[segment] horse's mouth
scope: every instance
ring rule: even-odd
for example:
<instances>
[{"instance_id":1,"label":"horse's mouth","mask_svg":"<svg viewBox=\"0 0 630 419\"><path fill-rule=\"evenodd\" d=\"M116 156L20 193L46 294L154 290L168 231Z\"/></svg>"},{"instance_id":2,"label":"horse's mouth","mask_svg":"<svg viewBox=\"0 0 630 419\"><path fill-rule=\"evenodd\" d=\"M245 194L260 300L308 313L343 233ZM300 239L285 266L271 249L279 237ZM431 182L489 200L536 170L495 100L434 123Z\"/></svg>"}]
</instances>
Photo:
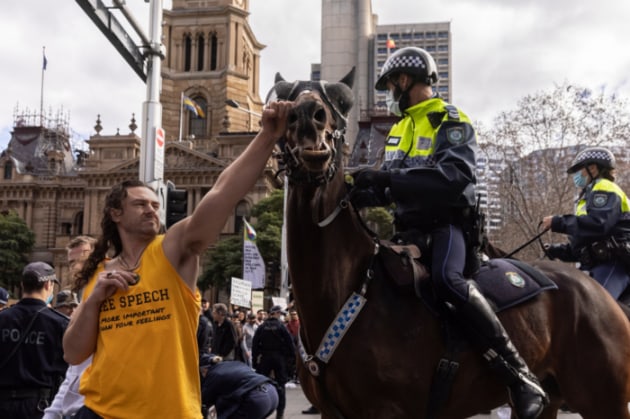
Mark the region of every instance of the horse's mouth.
<instances>
[{"instance_id":1,"label":"horse's mouth","mask_svg":"<svg viewBox=\"0 0 630 419\"><path fill-rule=\"evenodd\" d=\"M305 164L311 165L315 165L319 164L320 165L326 163L330 158L331 154L331 150L328 148L321 150L315 150L310 148L308 149L302 149L300 153L301 158Z\"/></svg>"}]
</instances>

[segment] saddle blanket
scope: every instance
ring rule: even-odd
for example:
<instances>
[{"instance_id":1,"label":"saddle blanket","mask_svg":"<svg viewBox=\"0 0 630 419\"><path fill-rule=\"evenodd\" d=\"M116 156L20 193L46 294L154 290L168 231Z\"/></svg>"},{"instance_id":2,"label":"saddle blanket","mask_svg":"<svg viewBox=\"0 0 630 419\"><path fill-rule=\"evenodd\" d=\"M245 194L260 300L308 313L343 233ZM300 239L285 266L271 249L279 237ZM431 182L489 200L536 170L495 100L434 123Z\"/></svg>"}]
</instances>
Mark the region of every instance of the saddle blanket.
<instances>
[{"instance_id":1,"label":"saddle blanket","mask_svg":"<svg viewBox=\"0 0 630 419\"><path fill-rule=\"evenodd\" d=\"M474 278L483 294L495 307L497 313L526 301L546 290L557 289L557 285L537 269L520 261L509 259L491 259L482 265L479 272Z\"/></svg>"}]
</instances>

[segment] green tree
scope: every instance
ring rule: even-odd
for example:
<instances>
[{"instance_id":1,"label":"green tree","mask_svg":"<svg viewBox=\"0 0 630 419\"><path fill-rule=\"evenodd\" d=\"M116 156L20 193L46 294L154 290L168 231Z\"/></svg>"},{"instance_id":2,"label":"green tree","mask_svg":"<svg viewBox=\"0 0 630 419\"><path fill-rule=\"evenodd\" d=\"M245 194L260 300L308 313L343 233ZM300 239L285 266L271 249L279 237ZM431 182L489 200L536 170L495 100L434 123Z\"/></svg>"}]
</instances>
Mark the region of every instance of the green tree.
<instances>
[{"instance_id":1,"label":"green tree","mask_svg":"<svg viewBox=\"0 0 630 419\"><path fill-rule=\"evenodd\" d=\"M24 267L28 262L27 256L31 251L35 242L35 234L31 231L23 220L14 212L4 212L0 214L0 259L1 273L0 282L1 286L11 290L15 290L19 288L21 277L21 273Z\"/></svg>"},{"instance_id":2,"label":"green tree","mask_svg":"<svg viewBox=\"0 0 630 419\"><path fill-rule=\"evenodd\" d=\"M393 224L393 215L387 208L381 207L375 207L371 208L368 208L365 215L365 223L382 239L390 239L393 235L394 231Z\"/></svg>"},{"instance_id":3,"label":"green tree","mask_svg":"<svg viewBox=\"0 0 630 419\"><path fill-rule=\"evenodd\" d=\"M280 266L281 238L283 215L283 190L274 190L270 196L261 200L252 208L251 215L256 218L256 222L252 224L257 234L256 243L261 255L267 264L271 263L274 266ZM204 270L199 280L199 285L202 290L213 286L224 290L230 283L231 277L242 277L243 237L242 230L235 235L219 241L215 247L207 252L206 257L207 262L204 266Z\"/></svg>"}]
</instances>

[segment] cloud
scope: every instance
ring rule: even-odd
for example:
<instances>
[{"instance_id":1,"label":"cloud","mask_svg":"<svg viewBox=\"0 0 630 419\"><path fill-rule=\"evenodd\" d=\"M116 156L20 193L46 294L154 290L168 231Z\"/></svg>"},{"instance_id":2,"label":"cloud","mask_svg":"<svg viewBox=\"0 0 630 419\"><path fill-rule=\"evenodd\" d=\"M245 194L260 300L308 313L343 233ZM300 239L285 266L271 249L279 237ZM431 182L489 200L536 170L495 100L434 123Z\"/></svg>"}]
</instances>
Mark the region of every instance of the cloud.
<instances>
[{"instance_id":1,"label":"cloud","mask_svg":"<svg viewBox=\"0 0 630 419\"><path fill-rule=\"evenodd\" d=\"M451 21L453 64L453 103L461 107L473 118L488 122L502 110L514 109L520 97L567 82L594 89L605 86L608 92L630 98L630 55L626 54L626 40L630 39L630 26L623 17L630 16L630 2L614 0L591 2L532 0L526 2L514 0L452 0L448 2L419 2L415 0L372 0L372 12L377 14L379 24ZM48 65L45 75L44 96L45 108L55 111L63 107L69 114L71 127L85 138L92 134L97 114L101 114L105 133L126 132L132 112L140 122L142 105L146 98L146 87L75 1L21 0L5 2L0 18L4 41L0 45L0 55L3 59L0 75L3 91L0 101L0 149L4 148L9 137L15 106L39 111L41 80L42 46L46 46ZM249 20L257 40L268 46L261 52L260 93L262 100L271 87L276 71L289 80L308 78L311 65L320 61L321 0L251 0ZM148 27L149 4L139 1L127 1L136 19L144 27ZM167 0L163 5L168 8L171 2Z\"/></svg>"}]
</instances>

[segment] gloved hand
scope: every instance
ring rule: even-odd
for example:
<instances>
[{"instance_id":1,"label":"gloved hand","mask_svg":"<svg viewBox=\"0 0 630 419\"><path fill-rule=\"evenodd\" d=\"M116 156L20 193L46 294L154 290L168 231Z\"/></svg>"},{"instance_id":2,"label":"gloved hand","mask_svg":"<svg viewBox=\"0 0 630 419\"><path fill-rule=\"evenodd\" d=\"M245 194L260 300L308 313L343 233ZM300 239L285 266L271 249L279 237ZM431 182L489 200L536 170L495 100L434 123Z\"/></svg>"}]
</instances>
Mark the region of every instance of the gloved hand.
<instances>
[{"instance_id":1,"label":"gloved hand","mask_svg":"<svg viewBox=\"0 0 630 419\"><path fill-rule=\"evenodd\" d=\"M545 253L548 258L552 260L558 259L563 260L567 252L567 248L566 244L554 244L544 243L543 246L545 250Z\"/></svg>"},{"instance_id":2,"label":"gloved hand","mask_svg":"<svg viewBox=\"0 0 630 419\"><path fill-rule=\"evenodd\" d=\"M355 188L364 189L371 187L377 188L384 191L387 187L391 186L391 180L389 171L379 170L366 169L362 169L352 174L354 180L354 184Z\"/></svg>"},{"instance_id":3,"label":"gloved hand","mask_svg":"<svg viewBox=\"0 0 630 419\"><path fill-rule=\"evenodd\" d=\"M352 175L354 180L354 186L351 195L351 202L356 209L368 207L385 206L390 204L391 200L386 190L391 184L390 173L385 171L366 169L362 169Z\"/></svg>"}]
</instances>

